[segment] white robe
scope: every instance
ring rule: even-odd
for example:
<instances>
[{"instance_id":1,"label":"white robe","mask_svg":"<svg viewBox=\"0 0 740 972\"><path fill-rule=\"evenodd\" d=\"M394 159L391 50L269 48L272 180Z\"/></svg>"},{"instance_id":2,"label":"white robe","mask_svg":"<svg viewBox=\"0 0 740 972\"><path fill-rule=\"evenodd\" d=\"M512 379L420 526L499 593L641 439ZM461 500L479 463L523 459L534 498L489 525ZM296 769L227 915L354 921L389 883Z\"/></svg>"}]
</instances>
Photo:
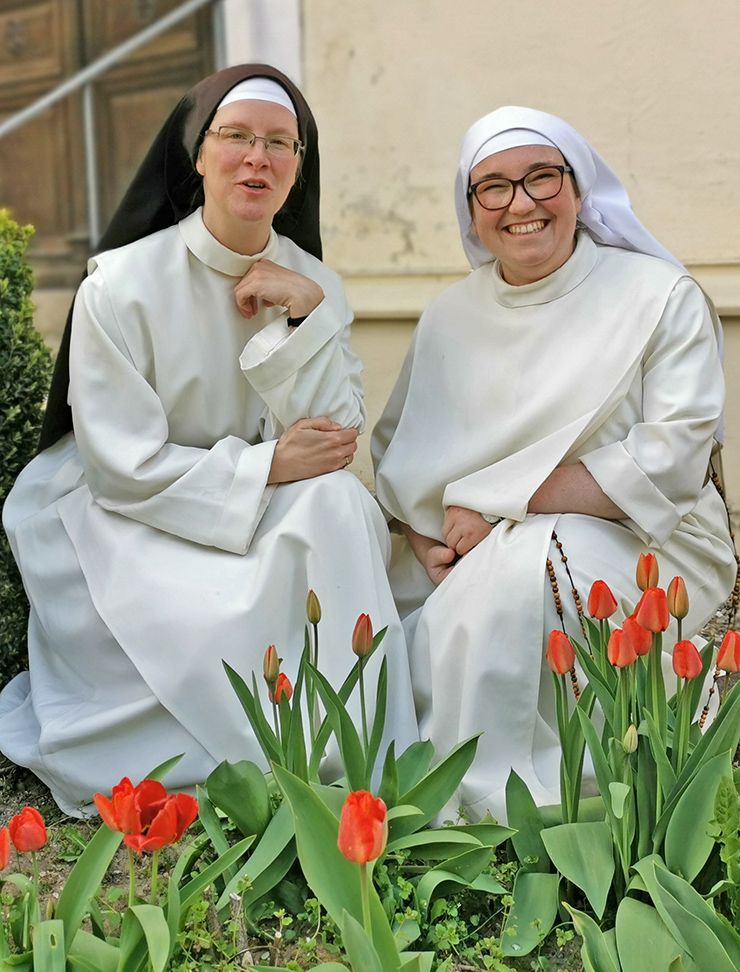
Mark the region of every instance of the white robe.
<instances>
[{"instance_id":1,"label":"white robe","mask_svg":"<svg viewBox=\"0 0 740 972\"><path fill-rule=\"evenodd\" d=\"M390 665L388 739L396 737L399 750L417 737L404 639L385 573L390 544L382 512L351 471L340 471L294 484L266 485L277 437L300 417L325 415L347 427L365 425L359 361L349 349L350 313L338 277L312 256L273 232L266 251L251 258L235 254L210 236L198 211L177 225L95 258L76 300L70 363L70 395L75 431L35 458L22 473L4 505L4 521L30 599L29 672L16 677L0 695L0 750L44 779L60 806L72 814L127 775L136 781L167 757L186 754L166 782L171 789L202 782L220 759L265 761L222 665L223 658L250 683L254 670L265 707L269 708L261 664L268 645L274 644L292 681L303 646L306 594L313 588L321 601L320 666L337 688L353 664L351 636L358 615L369 613L375 628L390 626L383 647ZM318 281L326 297L297 330L290 332L284 308L263 308L249 321L238 312L232 289L254 261L265 257ZM368 671L378 673L377 656Z\"/></svg>"},{"instance_id":2,"label":"white robe","mask_svg":"<svg viewBox=\"0 0 740 972\"><path fill-rule=\"evenodd\" d=\"M557 531L584 606L593 580L605 579L621 604L617 622L633 610L639 595L634 576L639 553L649 548L657 553L664 585L676 574L684 576L692 601L683 636L691 636L728 595L734 583L734 562L724 507L712 483L703 485L724 394L716 337L704 297L695 283L674 266L652 257L598 244L582 233L572 256L558 271L533 284L513 288L502 279L496 263L484 265L433 302L420 320L406 363L373 439L378 498L388 513L423 535L441 540L444 508L456 504L502 520L478 546L465 556L435 590L403 537L399 537L390 576L410 642L412 673L420 730L443 753L467 736L482 732L477 758L460 789L459 800L476 818L488 811L505 820L505 785L512 766L525 781L539 804L559 801L559 755L551 675L544 661L544 642L558 621L544 563L549 556L555 566L570 634L580 636L570 585L550 536ZM528 515L528 500L554 467L581 461L606 493L630 518L611 522L586 515Z\"/></svg>"}]
</instances>

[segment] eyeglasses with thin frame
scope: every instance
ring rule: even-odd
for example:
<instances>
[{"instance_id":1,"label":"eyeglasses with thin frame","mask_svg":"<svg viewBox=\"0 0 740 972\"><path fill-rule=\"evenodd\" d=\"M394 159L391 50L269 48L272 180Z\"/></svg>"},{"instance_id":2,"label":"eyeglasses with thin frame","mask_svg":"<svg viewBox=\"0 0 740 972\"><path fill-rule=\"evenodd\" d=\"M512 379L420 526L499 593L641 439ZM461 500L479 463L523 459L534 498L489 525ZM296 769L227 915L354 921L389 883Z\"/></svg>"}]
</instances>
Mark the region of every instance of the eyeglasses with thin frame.
<instances>
[{"instance_id":1,"label":"eyeglasses with thin frame","mask_svg":"<svg viewBox=\"0 0 740 972\"><path fill-rule=\"evenodd\" d=\"M217 135L221 144L235 151L243 152L253 147L258 139L263 141L265 150L272 155L286 158L296 156L303 150L304 146L300 140L282 135L258 136L249 130L230 126L221 126L216 130L206 130L204 136Z\"/></svg>"},{"instance_id":2,"label":"eyeglasses with thin frame","mask_svg":"<svg viewBox=\"0 0 740 972\"><path fill-rule=\"evenodd\" d=\"M533 200L540 201L553 198L559 194L562 188L565 173L572 173L573 169L567 165L551 165L534 169L521 179L513 180L498 177L484 179L470 186L467 193L469 200L473 195L484 209L491 211L507 208L513 200L517 186L521 185L525 193Z\"/></svg>"}]
</instances>

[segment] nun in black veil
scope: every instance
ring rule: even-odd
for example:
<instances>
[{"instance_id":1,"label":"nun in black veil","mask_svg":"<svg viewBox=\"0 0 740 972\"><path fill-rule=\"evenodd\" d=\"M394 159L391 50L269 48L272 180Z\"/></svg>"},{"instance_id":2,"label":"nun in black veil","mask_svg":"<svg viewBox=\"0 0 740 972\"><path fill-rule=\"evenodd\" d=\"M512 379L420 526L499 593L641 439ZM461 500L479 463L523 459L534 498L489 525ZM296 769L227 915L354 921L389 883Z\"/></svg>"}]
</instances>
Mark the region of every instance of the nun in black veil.
<instances>
[{"instance_id":1,"label":"nun in black veil","mask_svg":"<svg viewBox=\"0 0 740 972\"><path fill-rule=\"evenodd\" d=\"M77 294L61 344L38 455L22 473L4 505L4 523L30 599L29 671L18 676L0 693L0 750L44 779L62 809L77 814L126 775L137 781L162 759L184 752L167 785L182 788L202 781L221 759L262 761L261 753L223 670L222 658L242 674L260 668L267 645L275 643L287 676L294 677L303 642L305 594L313 588L322 603L322 668L337 685L352 665L351 633L360 612L389 628L383 647L389 659L389 737L402 747L417 737L404 641L385 575L389 541L383 516L349 466L365 421L359 361L349 348L350 313L338 277L321 263L318 142L315 121L302 95L283 74L264 64L227 68L201 82L181 100L159 134L112 220Z\"/></svg>"}]
</instances>

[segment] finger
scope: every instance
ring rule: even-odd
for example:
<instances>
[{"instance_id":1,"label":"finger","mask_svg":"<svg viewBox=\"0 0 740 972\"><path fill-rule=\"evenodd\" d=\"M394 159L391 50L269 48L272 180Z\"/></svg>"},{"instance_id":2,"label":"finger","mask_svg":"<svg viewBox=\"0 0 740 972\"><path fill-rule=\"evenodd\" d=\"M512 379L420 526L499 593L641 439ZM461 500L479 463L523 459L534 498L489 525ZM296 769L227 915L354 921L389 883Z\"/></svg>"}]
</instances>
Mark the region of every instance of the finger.
<instances>
[{"instance_id":1,"label":"finger","mask_svg":"<svg viewBox=\"0 0 740 972\"><path fill-rule=\"evenodd\" d=\"M298 420L295 424L299 428L312 429L328 432L338 432L342 430L341 424L332 421L326 416L317 416L313 417L309 417Z\"/></svg>"}]
</instances>

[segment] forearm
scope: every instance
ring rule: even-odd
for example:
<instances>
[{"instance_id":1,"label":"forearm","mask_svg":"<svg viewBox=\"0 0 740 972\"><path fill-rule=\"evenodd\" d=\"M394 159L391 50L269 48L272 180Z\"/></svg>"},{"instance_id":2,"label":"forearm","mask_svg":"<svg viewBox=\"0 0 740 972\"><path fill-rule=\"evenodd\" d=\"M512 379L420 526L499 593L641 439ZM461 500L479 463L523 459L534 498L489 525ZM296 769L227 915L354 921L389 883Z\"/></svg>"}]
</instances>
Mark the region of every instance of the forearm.
<instances>
[{"instance_id":1,"label":"forearm","mask_svg":"<svg viewBox=\"0 0 740 972\"><path fill-rule=\"evenodd\" d=\"M396 520L402 532L409 542L416 557L423 564L425 564L426 555L432 547L440 545L440 541L423 535L418 533L405 523Z\"/></svg>"},{"instance_id":2,"label":"forearm","mask_svg":"<svg viewBox=\"0 0 740 972\"><path fill-rule=\"evenodd\" d=\"M558 467L553 471L531 497L528 507L529 513L579 513L609 519L625 519L626 515L604 492L582 463L567 466Z\"/></svg>"}]
</instances>

